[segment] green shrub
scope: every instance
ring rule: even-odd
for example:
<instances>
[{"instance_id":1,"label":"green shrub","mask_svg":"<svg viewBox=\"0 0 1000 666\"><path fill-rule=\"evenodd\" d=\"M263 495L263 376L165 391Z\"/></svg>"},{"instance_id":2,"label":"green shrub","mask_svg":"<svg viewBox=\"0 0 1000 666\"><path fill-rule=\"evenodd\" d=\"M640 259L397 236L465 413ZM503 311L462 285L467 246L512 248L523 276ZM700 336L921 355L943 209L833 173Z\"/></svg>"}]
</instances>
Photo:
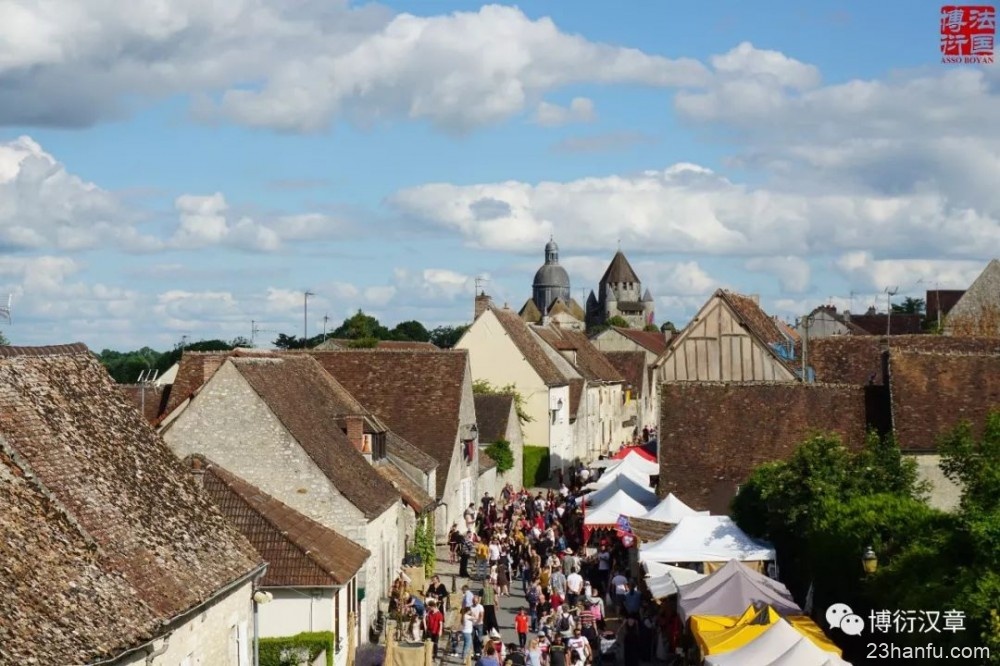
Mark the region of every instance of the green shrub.
<instances>
[{"instance_id":1,"label":"green shrub","mask_svg":"<svg viewBox=\"0 0 1000 666\"><path fill-rule=\"evenodd\" d=\"M550 472L549 449L546 447L528 446L524 446L523 463L523 485L528 488L539 486L549 479Z\"/></svg>"},{"instance_id":2,"label":"green shrub","mask_svg":"<svg viewBox=\"0 0 1000 666\"><path fill-rule=\"evenodd\" d=\"M266 638L259 639L259 660L260 666L290 666L299 664L298 659L290 656L288 652L303 650L308 651L310 662L325 650L327 666L333 666L334 656L334 632L304 632L294 636Z\"/></svg>"},{"instance_id":3,"label":"green shrub","mask_svg":"<svg viewBox=\"0 0 1000 666\"><path fill-rule=\"evenodd\" d=\"M486 447L485 452L497 463L497 470L501 475L514 468L514 457L510 442L504 439L500 439Z\"/></svg>"}]
</instances>

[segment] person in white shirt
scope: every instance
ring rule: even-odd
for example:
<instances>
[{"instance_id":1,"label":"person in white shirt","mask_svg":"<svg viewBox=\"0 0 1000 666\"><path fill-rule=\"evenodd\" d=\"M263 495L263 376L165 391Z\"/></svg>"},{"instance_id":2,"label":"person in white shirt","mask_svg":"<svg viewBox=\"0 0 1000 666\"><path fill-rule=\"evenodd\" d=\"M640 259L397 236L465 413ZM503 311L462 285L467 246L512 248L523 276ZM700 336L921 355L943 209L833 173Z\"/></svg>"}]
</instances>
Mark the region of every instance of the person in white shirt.
<instances>
[{"instance_id":1,"label":"person in white shirt","mask_svg":"<svg viewBox=\"0 0 1000 666\"><path fill-rule=\"evenodd\" d=\"M479 596L474 596L474 602L470 610L473 618L473 642L474 652L478 654L482 649L482 643L484 635L485 609Z\"/></svg>"},{"instance_id":2,"label":"person in white shirt","mask_svg":"<svg viewBox=\"0 0 1000 666\"><path fill-rule=\"evenodd\" d=\"M621 572L617 572L615 576L611 580L611 589L615 603L619 608L619 610L623 610L624 595L628 593L628 580Z\"/></svg>"},{"instance_id":3,"label":"person in white shirt","mask_svg":"<svg viewBox=\"0 0 1000 666\"><path fill-rule=\"evenodd\" d=\"M590 646L588 640L582 636L581 627L576 627L571 638L567 640L567 649L575 651L580 659L580 663L587 663L591 652Z\"/></svg>"},{"instance_id":4,"label":"person in white shirt","mask_svg":"<svg viewBox=\"0 0 1000 666\"><path fill-rule=\"evenodd\" d=\"M567 591L566 600L570 606L576 606L583 591L584 582L582 577L579 573L578 568L574 567L570 575L566 577L566 585Z\"/></svg>"},{"instance_id":5,"label":"person in white shirt","mask_svg":"<svg viewBox=\"0 0 1000 666\"><path fill-rule=\"evenodd\" d=\"M462 609L461 620L461 629L463 636L463 641L462 660L464 663L470 655L473 647L474 619L470 608L466 607Z\"/></svg>"},{"instance_id":6,"label":"person in white shirt","mask_svg":"<svg viewBox=\"0 0 1000 666\"><path fill-rule=\"evenodd\" d=\"M495 565L499 561L500 555L500 547L495 539L490 542L488 547L489 555L489 560L491 565Z\"/></svg>"}]
</instances>

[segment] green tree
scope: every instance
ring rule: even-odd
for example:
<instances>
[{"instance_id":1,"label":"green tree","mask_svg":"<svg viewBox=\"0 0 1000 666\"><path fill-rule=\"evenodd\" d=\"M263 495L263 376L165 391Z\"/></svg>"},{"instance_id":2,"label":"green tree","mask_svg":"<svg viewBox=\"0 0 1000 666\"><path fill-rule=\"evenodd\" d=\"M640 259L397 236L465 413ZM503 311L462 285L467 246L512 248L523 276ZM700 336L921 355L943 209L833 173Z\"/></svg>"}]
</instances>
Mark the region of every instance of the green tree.
<instances>
[{"instance_id":1,"label":"green tree","mask_svg":"<svg viewBox=\"0 0 1000 666\"><path fill-rule=\"evenodd\" d=\"M648 332L660 332L660 328L654 324L647 324L647 325L643 327L643 331Z\"/></svg>"},{"instance_id":2,"label":"green tree","mask_svg":"<svg viewBox=\"0 0 1000 666\"><path fill-rule=\"evenodd\" d=\"M114 380L119 383L133 383L137 382L141 373L152 370L159 370L163 354L148 347L144 347L138 350L126 352L121 352L105 349L98 356L99 360L105 367Z\"/></svg>"},{"instance_id":3,"label":"green tree","mask_svg":"<svg viewBox=\"0 0 1000 666\"><path fill-rule=\"evenodd\" d=\"M253 346L252 342L247 338L243 336L237 336L228 343L233 349L238 348L252 348Z\"/></svg>"},{"instance_id":4,"label":"green tree","mask_svg":"<svg viewBox=\"0 0 1000 666\"><path fill-rule=\"evenodd\" d=\"M892 305L892 309L893 313L912 314L922 314L925 312L926 306L925 300L920 298L906 297L902 303Z\"/></svg>"},{"instance_id":5,"label":"green tree","mask_svg":"<svg viewBox=\"0 0 1000 666\"><path fill-rule=\"evenodd\" d=\"M473 380L473 393L484 395L509 395L513 397L516 411L521 425L534 421L533 417L527 414L525 401L523 396L513 383L500 387L496 387L487 380L483 379Z\"/></svg>"},{"instance_id":6,"label":"green tree","mask_svg":"<svg viewBox=\"0 0 1000 666\"><path fill-rule=\"evenodd\" d=\"M389 331L375 317L365 314L360 308L355 314L345 319L341 326L334 330L330 337L350 339L371 338L382 340L389 339Z\"/></svg>"},{"instance_id":7,"label":"green tree","mask_svg":"<svg viewBox=\"0 0 1000 666\"><path fill-rule=\"evenodd\" d=\"M390 334L391 339L395 340L425 342L430 340L430 333L421 322L413 320L399 322L392 330Z\"/></svg>"},{"instance_id":8,"label":"green tree","mask_svg":"<svg viewBox=\"0 0 1000 666\"><path fill-rule=\"evenodd\" d=\"M631 327L628 321L622 317L617 315L606 320L605 325L612 327L627 328L631 328Z\"/></svg>"},{"instance_id":9,"label":"green tree","mask_svg":"<svg viewBox=\"0 0 1000 666\"><path fill-rule=\"evenodd\" d=\"M306 345L307 341L300 337L280 333L272 343L275 348L283 350L300 349Z\"/></svg>"},{"instance_id":10,"label":"green tree","mask_svg":"<svg viewBox=\"0 0 1000 666\"><path fill-rule=\"evenodd\" d=\"M454 347L468 329L470 325L469 324L457 326L439 326L430 331L429 337L429 341L438 347L445 349L449 349Z\"/></svg>"},{"instance_id":11,"label":"green tree","mask_svg":"<svg viewBox=\"0 0 1000 666\"><path fill-rule=\"evenodd\" d=\"M169 352L162 354L156 362L155 367L161 374L171 367L175 363L179 361L183 351L205 352L218 351L228 351L234 348L231 342L218 339L204 340L182 346L178 345L175 349Z\"/></svg>"}]
</instances>

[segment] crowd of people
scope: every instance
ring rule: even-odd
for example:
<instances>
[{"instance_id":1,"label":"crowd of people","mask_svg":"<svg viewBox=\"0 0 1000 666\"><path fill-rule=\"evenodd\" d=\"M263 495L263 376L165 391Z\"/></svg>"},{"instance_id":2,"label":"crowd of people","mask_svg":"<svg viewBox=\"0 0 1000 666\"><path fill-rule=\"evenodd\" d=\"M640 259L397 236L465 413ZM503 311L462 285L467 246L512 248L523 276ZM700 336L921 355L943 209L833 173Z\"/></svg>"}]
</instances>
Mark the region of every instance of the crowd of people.
<instances>
[{"instance_id":1,"label":"crowd of people","mask_svg":"<svg viewBox=\"0 0 1000 666\"><path fill-rule=\"evenodd\" d=\"M478 505L469 505L464 514L464 525L452 525L449 536L450 558L459 564L459 574L481 583L481 590L464 585L453 624L457 645L455 650L463 660L471 654L491 666L490 655L497 655L501 666L508 660L518 666L567 666L596 664L616 641L621 642L625 665L636 664L654 655L654 635L679 631L679 622L670 618L670 609L657 608L629 576L628 550L612 530L597 530L584 544L582 488L591 478L581 466L558 491L532 493L506 486L499 498L486 494ZM510 595L513 585L525 599L513 622L518 642L504 646L500 640L497 607L499 600Z\"/></svg>"}]
</instances>

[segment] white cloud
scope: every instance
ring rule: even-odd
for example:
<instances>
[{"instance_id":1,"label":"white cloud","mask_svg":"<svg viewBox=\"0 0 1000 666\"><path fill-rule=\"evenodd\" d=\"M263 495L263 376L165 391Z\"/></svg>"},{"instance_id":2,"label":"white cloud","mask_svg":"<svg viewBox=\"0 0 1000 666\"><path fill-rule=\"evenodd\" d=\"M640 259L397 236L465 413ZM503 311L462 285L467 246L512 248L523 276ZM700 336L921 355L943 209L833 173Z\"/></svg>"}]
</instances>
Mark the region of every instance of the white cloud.
<instances>
[{"instance_id":1,"label":"white cloud","mask_svg":"<svg viewBox=\"0 0 1000 666\"><path fill-rule=\"evenodd\" d=\"M145 250L158 248L159 241L141 235L134 226L138 217L135 212L126 210L115 196L94 184L68 172L65 167L30 137L24 136L5 143L0 143L0 245L21 249L39 249L50 248L68 251L77 251L104 245L112 245L131 250Z\"/></svg>"},{"instance_id":2,"label":"white cloud","mask_svg":"<svg viewBox=\"0 0 1000 666\"><path fill-rule=\"evenodd\" d=\"M780 256L778 257L758 257L748 260L745 264L747 270L769 274L777 277L783 291L791 293L803 293L810 287L811 269L809 264L804 258L793 256Z\"/></svg>"},{"instance_id":3,"label":"white cloud","mask_svg":"<svg viewBox=\"0 0 1000 666\"><path fill-rule=\"evenodd\" d=\"M340 115L368 122L394 116L426 120L449 131L461 131L507 119L535 105L549 91L578 83L637 84L656 86L687 85L701 81L708 75L702 63L689 59L673 60L632 49L597 43L561 31L550 18L531 19L517 8L488 4L477 11L425 17L391 13L379 5L352 7L345 1L327 2L265 3L255 0L208 3L186 0L165 4L157 0L135 0L126 12L109 0L96 0L83 5L66 0L7 9L0 24L0 123L84 125L123 112L126 99L165 97L177 93L204 93L199 111L252 125L297 131L322 129Z\"/></svg>"},{"instance_id":4,"label":"white cloud","mask_svg":"<svg viewBox=\"0 0 1000 666\"><path fill-rule=\"evenodd\" d=\"M946 200L934 193L894 196L855 192L815 194L740 185L697 165L679 164L663 170L625 176L594 177L565 182L526 183L515 181L470 185L430 184L402 190L389 198L390 206L419 221L460 233L470 245L487 249L519 252L542 244L554 233L567 250L594 251L613 247L619 238L626 247L642 247L646 251L681 252L736 256L767 256L823 254L862 249L900 254L947 253L956 256L981 256L987 248L1000 246L1000 219L971 210L950 208ZM490 215L482 214L483 202L489 202Z\"/></svg>"},{"instance_id":5,"label":"white cloud","mask_svg":"<svg viewBox=\"0 0 1000 666\"><path fill-rule=\"evenodd\" d=\"M564 107L554 103L542 102L537 107L535 120L540 126L553 127L573 123L582 123L591 122L597 119L593 101L584 97L577 97L572 99L568 107Z\"/></svg>"},{"instance_id":6,"label":"white cloud","mask_svg":"<svg viewBox=\"0 0 1000 666\"><path fill-rule=\"evenodd\" d=\"M859 251L845 254L836 260L835 267L854 284L865 288L882 289L894 289L898 288L907 293L924 291L928 289L966 289L985 267L985 261L960 261L933 259L875 259L870 252Z\"/></svg>"},{"instance_id":7,"label":"white cloud","mask_svg":"<svg viewBox=\"0 0 1000 666\"><path fill-rule=\"evenodd\" d=\"M169 290L158 295L153 311L161 327L180 332L201 331L217 329L221 323L242 323L245 317L234 295L227 291L202 291L198 292L179 290ZM250 321L247 317L247 328Z\"/></svg>"}]
</instances>

